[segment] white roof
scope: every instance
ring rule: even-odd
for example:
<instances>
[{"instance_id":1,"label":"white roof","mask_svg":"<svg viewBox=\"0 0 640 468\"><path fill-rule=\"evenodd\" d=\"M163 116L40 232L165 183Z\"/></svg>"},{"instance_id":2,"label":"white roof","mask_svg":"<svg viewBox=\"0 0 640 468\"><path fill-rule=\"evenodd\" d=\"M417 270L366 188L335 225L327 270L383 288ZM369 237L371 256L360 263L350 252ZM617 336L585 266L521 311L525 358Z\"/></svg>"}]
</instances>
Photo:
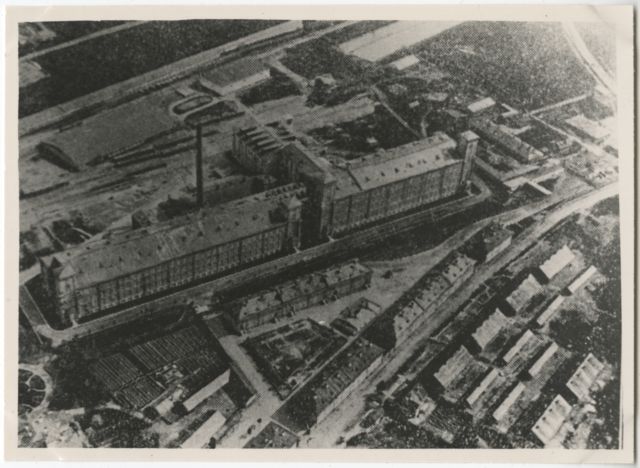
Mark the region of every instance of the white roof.
<instances>
[{"instance_id":1,"label":"white roof","mask_svg":"<svg viewBox=\"0 0 640 468\"><path fill-rule=\"evenodd\" d=\"M563 269L572 262L575 257L575 255L567 245L565 245L555 253L540 266L540 271L544 274L546 278L551 279Z\"/></svg>"},{"instance_id":2,"label":"white roof","mask_svg":"<svg viewBox=\"0 0 640 468\"><path fill-rule=\"evenodd\" d=\"M504 361L508 363L513 360L526 344L531 340L535 338L535 336L532 331L527 329L523 334L509 350L504 356Z\"/></svg>"},{"instance_id":3,"label":"white roof","mask_svg":"<svg viewBox=\"0 0 640 468\"><path fill-rule=\"evenodd\" d=\"M544 311L540 314L536 320L537 324L541 326L545 324L554 314L562 304L566 297L559 295L554 299Z\"/></svg>"},{"instance_id":4,"label":"white roof","mask_svg":"<svg viewBox=\"0 0 640 468\"><path fill-rule=\"evenodd\" d=\"M600 361L592 354L590 353L580 365L566 384L568 389L579 399L583 399L589 396L589 391L591 387L604 368L604 364Z\"/></svg>"},{"instance_id":5,"label":"white roof","mask_svg":"<svg viewBox=\"0 0 640 468\"><path fill-rule=\"evenodd\" d=\"M223 427L226 422L226 419L222 413L216 410L213 415L192 434L181 446L181 448L202 448L209 443L209 440Z\"/></svg>"},{"instance_id":6,"label":"white roof","mask_svg":"<svg viewBox=\"0 0 640 468\"><path fill-rule=\"evenodd\" d=\"M496 105L496 103L490 96L485 98L481 99L472 103L467 106L467 110L472 113L477 113L492 107Z\"/></svg>"},{"instance_id":7,"label":"white roof","mask_svg":"<svg viewBox=\"0 0 640 468\"><path fill-rule=\"evenodd\" d=\"M494 313L489 316L472 334L473 339L481 349L484 349L500 332L505 326L506 318L499 309L496 309Z\"/></svg>"},{"instance_id":8,"label":"white roof","mask_svg":"<svg viewBox=\"0 0 640 468\"><path fill-rule=\"evenodd\" d=\"M493 368L482 380L474 389L469 395L466 400L470 406L474 404L487 389L495 380L498 377L499 373L497 369Z\"/></svg>"},{"instance_id":9,"label":"white roof","mask_svg":"<svg viewBox=\"0 0 640 468\"><path fill-rule=\"evenodd\" d=\"M401 58L390 63L390 65L398 70L403 70L412 66L419 63L419 59L415 55L411 54L413 55L408 55Z\"/></svg>"},{"instance_id":10,"label":"white roof","mask_svg":"<svg viewBox=\"0 0 640 468\"><path fill-rule=\"evenodd\" d=\"M568 290L572 293L574 293L597 272L597 268L592 265L577 278L568 286Z\"/></svg>"},{"instance_id":11,"label":"white roof","mask_svg":"<svg viewBox=\"0 0 640 468\"><path fill-rule=\"evenodd\" d=\"M555 353L558 349L558 345L553 341L547 348L541 356L533 363L529 369L528 374L534 377L542 370L549 360Z\"/></svg>"},{"instance_id":12,"label":"white roof","mask_svg":"<svg viewBox=\"0 0 640 468\"><path fill-rule=\"evenodd\" d=\"M537 421L532 429L532 431L543 444L548 444L558 432L564 423L571 410L571 406L561 395L557 395L552 402L546 409L542 415Z\"/></svg>"},{"instance_id":13,"label":"white roof","mask_svg":"<svg viewBox=\"0 0 640 468\"><path fill-rule=\"evenodd\" d=\"M511 390L507 396L496 409L493 413L493 418L498 422L502 420L506 415L517 400L526 388L522 382L518 382L518 384Z\"/></svg>"},{"instance_id":14,"label":"white roof","mask_svg":"<svg viewBox=\"0 0 640 468\"><path fill-rule=\"evenodd\" d=\"M513 308L518 313L531 299L535 295L541 291L541 286L533 275L529 274L520 284L506 299L506 300Z\"/></svg>"}]
</instances>

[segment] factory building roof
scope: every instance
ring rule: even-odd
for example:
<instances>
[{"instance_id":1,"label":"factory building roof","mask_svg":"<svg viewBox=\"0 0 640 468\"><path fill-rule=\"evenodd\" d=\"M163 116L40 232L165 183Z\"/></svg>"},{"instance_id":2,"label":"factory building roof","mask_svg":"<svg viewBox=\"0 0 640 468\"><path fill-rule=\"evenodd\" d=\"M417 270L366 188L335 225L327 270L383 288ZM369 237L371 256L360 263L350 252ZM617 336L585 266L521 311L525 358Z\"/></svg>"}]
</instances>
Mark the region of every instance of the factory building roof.
<instances>
[{"instance_id":1,"label":"factory building roof","mask_svg":"<svg viewBox=\"0 0 640 468\"><path fill-rule=\"evenodd\" d=\"M344 169L335 167L333 172L343 172L343 176L338 176L338 183L336 191L336 198L341 198L360 191L366 191L398 181L429 172L457 163L461 163L461 160L455 157L452 151L456 146L455 141L445 134L439 132L428 138L413 142L385 151L380 151L346 163Z\"/></svg>"},{"instance_id":2,"label":"factory building roof","mask_svg":"<svg viewBox=\"0 0 640 468\"><path fill-rule=\"evenodd\" d=\"M496 103L491 97L487 97L476 101L475 101L467 106L467 110L472 114L479 113L494 107Z\"/></svg>"},{"instance_id":3,"label":"factory building roof","mask_svg":"<svg viewBox=\"0 0 640 468\"><path fill-rule=\"evenodd\" d=\"M520 397L526 388L526 387L522 382L518 382L515 387L511 390L494 411L493 416L494 420L498 422L502 421L509 412L513 406Z\"/></svg>"},{"instance_id":4,"label":"factory building roof","mask_svg":"<svg viewBox=\"0 0 640 468\"><path fill-rule=\"evenodd\" d=\"M83 120L80 124L59 132L41 143L40 148L53 154L65 163L78 169L94 162L125 151L174 130L178 126L178 122L172 118L166 110L142 98L102 112Z\"/></svg>"},{"instance_id":5,"label":"factory building roof","mask_svg":"<svg viewBox=\"0 0 640 468\"><path fill-rule=\"evenodd\" d=\"M432 276L430 279L414 299L424 310L426 310L439 299L442 295L451 285L441 276Z\"/></svg>"},{"instance_id":6,"label":"factory building roof","mask_svg":"<svg viewBox=\"0 0 640 468\"><path fill-rule=\"evenodd\" d=\"M408 68L418 63L419 63L419 59L415 55L411 54L403 57L394 61L389 65L398 70L403 70Z\"/></svg>"},{"instance_id":7,"label":"factory building roof","mask_svg":"<svg viewBox=\"0 0 640 468\"><path fill-rule=\"evenodd\" d=\"M481 325L472 333L472 337L480 349L484 349L501 331L506 326L507 319L497 308L487 319L483 321Z\"/></svg>"},{"instance_id":8,"label":"factory building roof","mask_svg":"<svg viewBox=\"0 0 640 468\"><path fill-rule=\"evenodd\" d=\"M196 213L172 219L148 228L144 228L119 234L81 245L75 249L56 254L55 259L64 267L59 276L75 276L75 287L79 289L124 275L139 271L157 264L253 235L285 223L286 219L274 215L296 197L294 193L285 198L277 197L265 199L250 197L233 202L203 209ZM238 210L239 203L243 206L241 215Z\"/></svg>"},{"instance_id":9,"label":"factory building roof","mask_svg":"<svg viewBox=\"0 0 640 468\"><path fill-rule=\"evenodd\" d=\"M396 335L403 333L418 317L424 313L424 311L416 302L412 301L401 309L398 312L394 317L394 328L396 332Z\"/></svg>"},{"instance_id":10,"label":"factory building roof","mask_svg":"<svg viewBox=\"0 0 640 468\"><path fill-rule=\"evenodd\" d=\"M547 279L551 279L563 269L571 263L575 257L575 255L567 245L565 245L556 252L540 266L540 271L544 274Z\"/></svg>"},{"instance_id":11,"label":"factory building roof","mask_svg":"<svg viewBox=\"0 0 640 468\"><path fill-rule=\"evenodd\" d=\"M573 295L576 292L598 271L596 267L592 265L586 270L577 277L567 288Z\"/></svg>"},{"instance_id":12,"label":"factory building roof","mask_svg":"<svg viewBox=\"0 0 640 468\"><path fill-rule=\"evenodd\" d=\"M541 356L530 366L528 372L531 377L535 377L545 366L554 355L558 349L558 345L553 341L545 350Z\"/></svg>"},{"instance_id":13,"label":"factory building roof","mask_svg":"<svg viewBox=\"0 0 640 468\"><path fill-rule=\"evenodd\" d=\"M529 274L505 300L514 310L516 312L518 312L525 307L532 298L537 294L542 291L541 285L538 282L533 275Z\"/></svg>"},{"instance_id":14,"label":"factory building roof","mask_svg":"<svg viewBox=\"0 0 640 468\"><path fill-rule=\"evenodd\" d=\"M610 131L606 127L599 124L599 123L588 118L582 114L579 114L565 120L567 124L584 135L589 137L596 141L604 140L610 135Z\"/></svg>"},{"instance_id":15,"label":"factory building roof","mask_svg":"<svg viewBox=\"0 0 640 468\"><path fill-rule=\"evenodd\" d=\"M260 155L267 155L279 150L285 146L289 142L295 141L297 137L284 125L276 123L271 125L260 125L250 126L239 130L235 133L240 139L256 153Z\"/></svg>"},{"instance_id":16,"label":"factory building roof","mask_svg":"<svg viewBox=\"0 0 640 468\"><path fill-rule=\"evenodd\" d=\"M350 335L355 334L361 330L377 316L381 309L380 305L365 298L361 297L360 299L340 312L339 316L330 323L333 327Z\"/></svg>"},{"instance_id":17,"label":"factory building roof","mask_svg":"<svg viewBox=\"0 0 640 468\"><path fill-rule=\"evenodd\" d=\"M260 291L238 301L239 307L233 309L236 320L241 321L248 316L261 313L274 307L282 306L294 299L303 296L308 295L340 283L349 279L357 277L370 272L368 268L357 262L350 262L338 265L319 272L315 272L284 283L272 289Z\"/></svg>"},{"instance_id":18,"label":"factory building roof","mask_svg":"<svg viewBox=\"0 0 640 468\"><path fill-rule=\"evenodd\" d=\"M555 313L558 309L563 303L566 297L563 296L559 295L550 303L536 319L536 323L540 326L544 325Z\"/></svg>"},{"instance_id":19,"label":"factory building roof","mask_svg":"<svg viewBox=\"0 0 640 468\"><path fill-rule=\"evenodd\" d=\"M466 401L468 405L473 406L488 388L496 379L499 375L499 371L493 367L483 378L479 384L473 389L471 393L467 396Z\"/></svg>"},{"instance_id":20,"label":"factory building roof","mask_svg":"<svg viewBox=\"0 0 640 468\"><path fill-rule=\"evenodd\" d=\"M457 379L459 375L475 361L474 357L469 352L465 346L461 346L452 357L448 359L444 365L442 365L434 375L435 379L445 388L446 388Z\"/></svg>"},{"instance_id":21,"label":"factory building roof","mask_svg":"<svg viewBox=\"0 0 640 468\"><path fill-rule=\"evenodd\" d=\"M518 158L526 162L544 157L543 153L507 130L501 126L486 119L474 119L471 123L472 130L476 131L483 137L501 146Z\"/></svg>"},{"instance_id":22,"label":"factory building roof","mask_svg":"<svg viewBox=\"0 0 640 468\"><path fill-rule=\"evenodd\" d=\"M556 435L559 431L572 410L571 406L561 395L557 395L538 420L537 420L532 429L533 434L544 444L548 444Z\"/></svg>"},{"instance_id":23,"label":"factory building roof","mask_svg":"<svg viewBox=\"0 0 640 468\"><path fill-rule=\"evenodd\" d=\"M383 354L383 349L362 338L358 338L333 357L330 361L278 410L275 416L278 421L295 432L311 427L317 421L317 417L355 381L359 376L373 365Z\"/></svg>"},{"instance_id":24,"label":"factory building roof","mask_svg":"<svg viewBox=\"0 0 640 468\"><path fill-rule=\"evenodd\" d=\"M580 365L571 377L567 383L567 387L577 398L581 400L589 396L590 389L605 367L603 363L597 359L591 352Z\"/></svg>"},{"instance_id":25,"label":"factory building roof","mask_svg":"<svg viewBox=\"0 0 640 468\"><path fill-rule=\"evenodd\" d=\"M495 248L500 245L506 240L512 238L513 236L512 232L508 229L499 224L495 223L492 223L481 231L482 238L486 248L487 252L491 252Z\"/></svg>"},{"instance_id":26,"label":"factory building roof","mask_svg":"<svg viewBox=\"0 0 640 468\"><path fill-rule=\"evenodd\" d=\"M476 261L465 255L457 252L453 257L450 257L441 272L442 275L450 284L454 284L475 265Z\"/></svg>"},{"instance_id":27,"label":"factory building roof","mask_svg":"<svg viewBox=\"0 0 640 468\"><path fill-rule=\"evenodd\" d=\"M522 350L528 343L533 341L537 339L536 335L530 330L527 329L507 352L503 357L503 360L507 363L511 362Z\"/></svg>"}]
</instances>

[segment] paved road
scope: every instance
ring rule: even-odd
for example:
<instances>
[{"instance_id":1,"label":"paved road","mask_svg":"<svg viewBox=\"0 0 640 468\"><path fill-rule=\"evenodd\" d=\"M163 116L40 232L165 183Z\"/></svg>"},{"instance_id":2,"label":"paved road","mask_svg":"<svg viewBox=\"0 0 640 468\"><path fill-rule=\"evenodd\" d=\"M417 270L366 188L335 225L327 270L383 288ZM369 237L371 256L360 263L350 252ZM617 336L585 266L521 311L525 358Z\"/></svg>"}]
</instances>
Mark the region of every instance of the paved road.
<instances>
[{"instance_id":1,"label":"paved road","mask_svg":"<svg viewBox=\"0 0 640 468\"><path fill-rule=\"evenodd\" d=\"M575 26L574 22L562 22L563 30L571 47L576 55L583 63L590 73L601 86L608 91L610 95L615 95L616 89L616 85L615 81L611 76L601 65L595 58L587 47Z\"/></svg>"}]
</instances>

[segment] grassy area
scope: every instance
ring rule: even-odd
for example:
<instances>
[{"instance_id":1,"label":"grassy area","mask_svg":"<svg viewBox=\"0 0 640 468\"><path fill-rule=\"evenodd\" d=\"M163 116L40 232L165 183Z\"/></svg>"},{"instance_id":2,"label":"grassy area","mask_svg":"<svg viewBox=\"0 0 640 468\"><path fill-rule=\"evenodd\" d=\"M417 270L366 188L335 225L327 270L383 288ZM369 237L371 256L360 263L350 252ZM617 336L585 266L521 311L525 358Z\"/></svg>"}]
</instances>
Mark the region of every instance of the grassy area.
<instances>
[{"instance_id":1,"label":"grassy area","mask_svg":"<svg viewBox=\"0 0 640 468\"><path fill-rule=\"evenodd\" d=\"M559 23L487 22L466 22L411 48L412 52L421 54L427 60L449 72L459 81L478 88L502 101L514 106L529 109L540 107L587 92L594 86L594 81L575 56L565 38Z\"/></svg>"},{"instance_id":2,"label":"grassy area","mask_svg":"<svg viewBox=\"0 0 640 468\"><path fill-rule=\"evenodd\" d=\"M51 52L36 60L50 76L24 89L20 94L19 113L21 117L67 101L214 47L224 44L275 25L282 21L252 20L190 20L176 21L150 22L140 26L89 40L71 47Z\"/></svg>"}]
</instances>

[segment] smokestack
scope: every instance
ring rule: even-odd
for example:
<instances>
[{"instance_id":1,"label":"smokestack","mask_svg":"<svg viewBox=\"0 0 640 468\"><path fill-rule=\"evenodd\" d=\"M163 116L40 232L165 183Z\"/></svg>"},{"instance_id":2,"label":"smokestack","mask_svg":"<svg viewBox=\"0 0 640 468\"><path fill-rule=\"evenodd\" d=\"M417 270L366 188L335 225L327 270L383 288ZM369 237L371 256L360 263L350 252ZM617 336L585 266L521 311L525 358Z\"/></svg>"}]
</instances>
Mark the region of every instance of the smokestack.
<instances>
[{"instance_id":1,"label":"smokestack","mask_svg":"<svg viewBox=\"0 0 640 468\"><path fill-rule=\"evenodd\" d=\"M203 207L203 188L202 147L202 125L198 123L196 130L196 181L197 199L197 203L198 207Z\"/></svg>"}]
</instances>

